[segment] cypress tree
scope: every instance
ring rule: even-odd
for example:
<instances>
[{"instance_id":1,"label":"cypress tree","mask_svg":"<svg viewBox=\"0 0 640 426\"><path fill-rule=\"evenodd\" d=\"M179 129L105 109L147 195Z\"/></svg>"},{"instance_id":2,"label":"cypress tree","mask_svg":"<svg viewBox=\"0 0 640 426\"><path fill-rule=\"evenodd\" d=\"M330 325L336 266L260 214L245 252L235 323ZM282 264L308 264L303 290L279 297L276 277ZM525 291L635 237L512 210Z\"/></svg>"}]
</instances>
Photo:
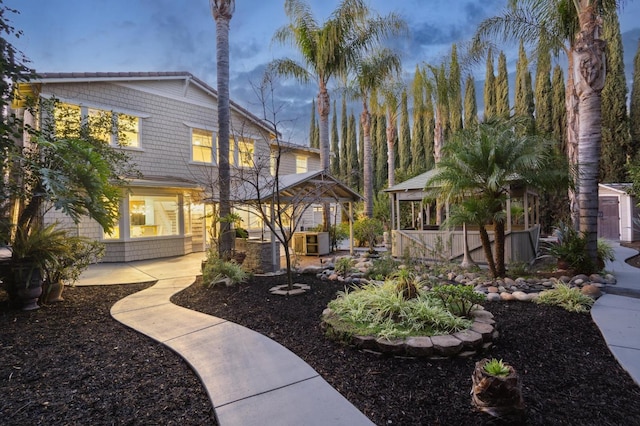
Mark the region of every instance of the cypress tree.
<instances>
[{"instance_id":1,"label":"cypress tree","mask_svg":"<svg viewBox=\"0 0 640 426\"><path fill-rule=\"evenodd\" d=\"M363 179L364 157L364 134L362 122L358 120L357 146L358 147L357 154L355 157L357 161L353 162L358 165L358 170L363 172L358 172L358 183L357 187L358 191L363 190Z\"/></svg>"},{"instance_id":2,"label":"cypress tree","mask_svg":"<svg viewBox=\"0 0 640 426\"><path fill-rule=\"evenodd\" d=\"M509 94L509 87L507 65L506 60L506 56L503 51L501 51L498 60L498 73L495 81L496 113L497 117L504 119L508 119L510 115Z\"/></svg>"},{"instance_id":3,"label":"cypress tree","mask_svg":"<svg viewBox=\"0 0 640 426\"><path fill-rule=\"evenodd\" d=\"M477 106L474 79L470 73L467 77L465 85L464 119L464 128L468 129L475 127L478 123L477 110Z\"/></svg>"},{"instance_id":4,"label":"cypress tree","mask_svg":"<svg viewBox=\"0 0 640 426\"><path fill-rule=\"evenodd\" d=\"M495 80L493 64L493 56L492 51L490 48L487 55L486 73L484 85L484 121L496 116L496 101Z\"/></svg>"},{"instance_id":5,"label":"cypress tree","mask_svg":"<svg viewBox=\"0 0 640 426\"><path fill-rule=\"evenodd\" d=\"M551 78L551 59L549 50L541 45L539 45L537 55L536 77L535 86L535 110L536 128L539 133L547 135L551 134L553 130L553 112Z\"/></svg>"},{"instance_id":6,"label":"cypress tree","mask_svg":"<svg viewBox=\"0 0 640 426\"><path fill-rule=\"evenodd\" d=\"M398 152L399 160L399 167L405 174L411 169L411 147L412 143L410 131L408 105L408 97L406 89L403 89L401 96L401 104L400 119Z\"/></svg>"},{"instance_id":7,"label":"cypress tree","mask_svg":"<svg viewBox=\"0 0 640 426\"><path fill-rule=\"evenodd\" d=\"M359 191L361 188L361 168L359 164L358 157L356 126L356 122L355 117L352 112L349 118L348 124L349 132L348 130L349 138L349 159L350 179L349 183L351 187Z\"/></svg>"},{"instance_id":8,"label":"cypress tree","mask_svg":"<svg viewBox=\"0 0 640 426\"><path fill-rule=\"evenodd\" d=\"M449 105L450 129L451 133L455 133L462 129L462 105L461 82L461 78L460 67L458 61L456 44L452 44L451 59L449 74Z\"/></svg>"},{"instance_id":9,"label":"cypress tree","mask_svg":"<svg viewBox=\"0 0 640 426\"><path fill-rule=\"evenodd\" d=\"M417 65L412 84L413 114L413 125L411 141L411 150L412 154L411 161L411 169L413 173L420 173L426 170L425 144L424 131L424 106L425 86L422 72Z\"/></svg>"},{"instance_id":10,"label":"cypress tree","mask_svg":"<svg viewBox=\"0 0 640 426\"><path fill-rule=\"evenodd\" d=\"M516 66L515 97L515 116L526 118L526 123L524 132L532 132L535 123L533 115L534 113L533 93L531 85L531 75L528 69L528 61L523 41L521 39L519 49L519 55Z\"/></svg>"},{"instance_id":11,"label":"cypress tree","mask_svg":"<svg viewBox=\"0 0 640 426\"><path fill-rule=\"evenodd\" d=\"M631 145L634 159L636 158L640 145L640 41L639 41L637 50L634 59L633 81L630 99L630 112L629 110L630 123Z\"/></svg>"},{"instance_id":12,"label":"cypress tree","mask_svg":"<svg viewBox=\"0 0 640 426\"><path fill-rule=\"evenodd\" d=\"M626 163L633 155L630 139L626 102L627 90L623 58L623 48L622 41L617 13L609 13L604 18L605 22L603 26L603 39L607 42L606 53L606 74L605 83L602 93L602 151L600 163L600 182L626 182L628 178L625 167Z\"/></svg>"},{"instance_id":13,"label":"cypress tree","mask_svg":"<svg viewBox=\"0 0 640 426\"><path fill-rule=\"evenodd\" d=\"M386 116L378 110L377 117L376 139L377 153L374 170L376 175L374 189L374 194L384 187L388 176L388 161L386 137Z\"/></svg>"},{"instance_id":14,"label":"cypress tree","mask_svg":"<svg viewBox=\"0 0 640 426\"><path fill-rule=\"evenodd\" d=\"M348 177L349 162L348 143L348 122L347 113L346 98L343 94L342 99L342 106L340 124L341 157L340 158L340 176L346 181Z\"/></svg>"},{"instance_id":15,"label":"cypress tree","mask_svg":"<svg viewBox=\"0 0 640 426\"><path fill-rule=\"evenodd\" d=\"M309 136L309 146L312 148L319 148L319 136L316 140L316 127L317 129L316 120L316 102L314 97L311 106L312 106L311 113L310 123Z\"/></svg>"},{"instance_id":16,"label":"cypress tree","mask_svg":"<svg viewBox=\"0 0 640 426\"><path fill-rule=\"evenodd\" d=\"M332 176L339 178L340 176L340 150L338 130L337 121L337 115L336 102L334 98L332 113L331 134L331 148L333 155L331 158L330 168Z\"/></svg>"},{"instance_id":17,"label":"cypress tree","mask_svg":"<svg viewBox=\"0 0 640 426\"><path fill-rule=\"evenodd\" d=\"M567 123L565 101L565 85L563 71L560 65L556 65L553 70L552 83L552 135L557 144L558 151L566 155L566 129Z\"/></svg>"},{"instance_id":18,"label":"cypress tree","mask_svg":"<svg viewBox=\"0 0 640 426\"><path fill-rule=\"evenodd\" d=\"M426 88L426 93L425 102L423 110L423 132L425 160L423 171L430 170L435 166L434 153L435 123L435 115L433 101L432 102L433 94L432 95L433 89L431 85L427 83Z\"/></svg>"}]
</instances>

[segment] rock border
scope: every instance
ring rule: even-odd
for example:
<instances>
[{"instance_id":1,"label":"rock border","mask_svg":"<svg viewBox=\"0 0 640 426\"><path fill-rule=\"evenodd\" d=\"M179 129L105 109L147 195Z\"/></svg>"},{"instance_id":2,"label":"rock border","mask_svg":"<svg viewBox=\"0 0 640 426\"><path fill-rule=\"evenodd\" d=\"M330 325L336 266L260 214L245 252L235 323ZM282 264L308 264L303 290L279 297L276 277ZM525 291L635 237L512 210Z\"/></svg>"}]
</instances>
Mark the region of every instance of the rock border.
<instances>
[{"instance_id":1,"label":"rock border","mask_svg":"<svg viewBox=\"0 0 640 426\"><path fill-rule=\"evenodd\" d=\"M413 336L401 339L389 339L372 336L352 335L348 342L359 349L379 353L397 356L423 357L435 359L455 357L453 356L468 357L490 348L499 336L493 314L483 308L472 311L473 321L471 328L448 335L424 336ZM322 318L323 326L332 333L343 336L347 336L347 334L335 326L330 320L338 317L329 307L323 311Z\"/></svg>"},{"instance_id":2,"label":"rock border","mask_svg":"<svg viewBox=\"0 0 640 426\"><path fill-rule=\"evenodd\" d=\"M269 289L270 294L275 295L288 296L292 296L301 295L309 291L311 287L309 285L300 283L295 283L292 285L293 289L288 291L288 284L286 284L275 286Z\"/></svg>"}]
</instances>

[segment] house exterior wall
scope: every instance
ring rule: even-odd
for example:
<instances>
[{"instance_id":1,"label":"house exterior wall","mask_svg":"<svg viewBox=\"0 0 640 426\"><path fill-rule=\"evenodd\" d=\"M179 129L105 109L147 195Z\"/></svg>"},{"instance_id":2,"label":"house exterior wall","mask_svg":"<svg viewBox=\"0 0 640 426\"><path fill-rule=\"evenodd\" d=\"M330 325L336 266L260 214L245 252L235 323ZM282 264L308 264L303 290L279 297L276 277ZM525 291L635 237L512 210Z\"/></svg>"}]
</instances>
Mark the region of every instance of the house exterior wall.
<instances>
[{"instance_id":1,"label":"house exterior wall","mask_svg":"<svg viewBox=\"0 0 640 426\"><path fill-rule=\"evenodd\" d=\"M65 103L135 116L139 118L139 147L123 147L142 175L143 182L134 183L124 191L120 206L119 233L117 238L107 238L98 224L94 220L84 219L76 224L60 211L49 210L44 218L47 223L57 222L80 235L103 241L107 248L103 262L120 262L181 255L204 250L208 242L206 221L194 213L191 217L191 232L186 232L184 210L187 205L218 195L215 135L212 148L214 160L210 165L192 161L192 129L201 129L217 134L217 100L215 96L187 78L114 81L82 79L77 82L72 77L54 82L42 82L39 92L42 97L49 98L54 97ZM141 196L150 194L172 194L178 198L179 230L177 235L133 237L129 203L132 196ZM263 173L269 173L269 159L272 151L268 130L257 123L257 119L232 108L231 136L254 139L254 162L266 164ZM309 171L320 167L319 152L303 147L290 147L284 152L280 175L296 173L296 155L307 155ZM308 228L318 222L311 206L303 218ZM232 166L232 175L237 175L240 169Z\"/></svg>"},{"instance_id":2,"label":"house exterior wall","mask_svg":"<svg viewBox=\"0 0 640 426\"><path fill-rule=\"evenodd\" d=\"M619 218L619 233L621 242L631 242L640 240L640 228L634 224L634 218L637 218L640 211L636 205L637 201L629 194L623 191L601 184L599 187L598 197L614 197L618 198Z\"/></svg>"}]
</instances>

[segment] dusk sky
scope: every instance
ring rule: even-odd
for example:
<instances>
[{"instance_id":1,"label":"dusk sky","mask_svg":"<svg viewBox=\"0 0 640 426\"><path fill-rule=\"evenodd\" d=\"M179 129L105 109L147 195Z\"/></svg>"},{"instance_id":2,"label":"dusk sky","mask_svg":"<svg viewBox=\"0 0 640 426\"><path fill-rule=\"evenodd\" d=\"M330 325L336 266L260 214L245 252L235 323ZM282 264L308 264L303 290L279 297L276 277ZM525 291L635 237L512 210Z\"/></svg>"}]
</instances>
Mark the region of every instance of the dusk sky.
<instances>
[{"instance_id":1,"label":"dusk sky","mask_svg":"<svg viewBox=\"0 0 640 426\"><path fill-rule=\"evenodd\" d=\"M187 71L216 88L215 25L207 0L4 0L5 5L19 10L19 15L8 15L15 27L23 31L24 35L13 43L31 60L30 66L40 72L174 71ZM409 39L395 45L401 54L406 75L412 75L416 64L424 61L436 64L448 53L453 42L466 42L480 21L499 12L508 0L370 0L369 7L383 15L394 11L406 20L410 28ZM230 24L230 93L232 99L260 116L257 101L250 84L259 82L266 64L273 59L288 56L296 59L295 52L270 43L275 30L287 23L282 0L236 0L236 9ZM291 142L306 143L311 101L317 91L313 85L301 86L297 83L284 81L278 88L278 96L288 104L282 115L293 120ZM632 62L640 30L640 2L629 1L620 15L622 31L634 36L634 51L625 51L625 63ZM337 0L309 0L317 21L324 21L338 4ZM478 79L484 79L484 63L473 70ZM515 54L507 54L511 72L515 67Z\"/></svg>"}]
</instances>

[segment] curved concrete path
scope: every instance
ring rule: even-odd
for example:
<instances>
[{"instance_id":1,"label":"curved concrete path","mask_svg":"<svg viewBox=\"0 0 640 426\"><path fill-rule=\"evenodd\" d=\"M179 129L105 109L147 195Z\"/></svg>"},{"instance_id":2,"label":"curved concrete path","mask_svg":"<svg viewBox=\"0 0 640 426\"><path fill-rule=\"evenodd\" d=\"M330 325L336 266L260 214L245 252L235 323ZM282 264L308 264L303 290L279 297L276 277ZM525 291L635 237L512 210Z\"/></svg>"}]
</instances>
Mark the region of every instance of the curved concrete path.
<instances>
[{"instance_id":1,"label":"curved concrete path","mask_svg":"<svg viewBox=\"0 0 640 426\"><path fill-rule=\"evenodd\" d=\"M89 285L101 275L101 282L119 279L123 282L141 282L153 280L154 276L164 277L151 287L120 300L111 308L111 315L118 321L173 349L190 364L205 386L220 426L239 425L373 425L371 421L333 388L312 368L289 350L263 335L231 322L174 305L169 301L171 296L192 284L199 268L201 258L192 255L182 258L189 266L181 265L179 258L114 265L103 264L94 266L112 272L106 276L94 268L80 280L79 285ZM194 262L198 268L193 272Z\"/></svg>"},{"instance_id":2,"label":"curved concrete path","mask_svg":"<svg viewBox=\"0 0 640 426\"><path fill-rule=\"evenodd\" d=\"M624 261L638 254L636 250L624 247L617 243L610 243L614 246L616 260L607 263L605 269L616 276L617 284L607 286L604 290L605 294L597 300L591 310L592 318L600 330L610 350L624 369L629 373L636 383L640 386L640 269L631 266Z\"/></svg>"}]
</instances>

